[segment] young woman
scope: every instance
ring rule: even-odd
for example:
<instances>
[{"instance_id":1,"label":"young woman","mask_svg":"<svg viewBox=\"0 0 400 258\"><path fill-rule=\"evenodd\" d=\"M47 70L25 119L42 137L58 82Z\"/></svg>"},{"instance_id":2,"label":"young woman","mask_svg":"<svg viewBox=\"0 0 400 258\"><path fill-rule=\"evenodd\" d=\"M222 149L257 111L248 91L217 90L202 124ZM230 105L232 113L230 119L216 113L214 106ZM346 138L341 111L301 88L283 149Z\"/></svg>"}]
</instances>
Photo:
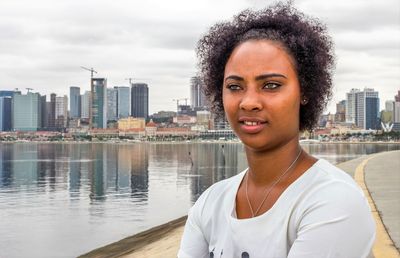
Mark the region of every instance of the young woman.
<instances>
[{"instance_id":1,"label":"young woman","mask_svg":"<svg viewBox=\"0 0 400 258\"><path fill-rule=\"evenodd\" d=\"M279 4L261 11L243 11L230 22L216 24L200 41L197 49L206 92L216 113L224 113L233 130L244 144L249 168L236 176L213 185L202 194L190 211L184 232L178 257L248 257L253 258L292 257L333 257L357 258L368 256L374 242L375 226L368 204L361 190L350 176L324 160L319 160L303 151L299 143L299 131L312 129L331 92L331 71L333 67L333 55L332 44L324 26L317 21L305 16L289 5Z\"/></svg>"}]
</instances>

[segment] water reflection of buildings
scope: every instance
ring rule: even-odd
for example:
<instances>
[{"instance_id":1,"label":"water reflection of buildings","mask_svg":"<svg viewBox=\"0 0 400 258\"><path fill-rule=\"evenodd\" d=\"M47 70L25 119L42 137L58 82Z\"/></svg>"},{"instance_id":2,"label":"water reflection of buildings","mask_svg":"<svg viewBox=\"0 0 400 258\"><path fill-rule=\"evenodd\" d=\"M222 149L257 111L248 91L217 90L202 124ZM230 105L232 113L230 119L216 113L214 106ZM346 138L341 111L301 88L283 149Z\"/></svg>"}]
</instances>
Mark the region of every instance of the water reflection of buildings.
<instances>
[{"instance_id":1,"label":"water reflection of buildings","mask_svg":"<svg viewBox=\"0 0 400 258\"><path fill-rule=\"evenodd\" d=\"M103 144L93 144L91 146L90 157L92 161L89 165L88 169L90 182L90 193L89 197L93 200L105 200L105 176L104 169L107 163L107 154Z\"/></svg>"},{"instance_id":2,"label":"water reflection of buildings","mask_svg":"<svg viewBox=\"0 0 400 258\"><path fill-rule=\"evenodd\" d=\"M82 174L81 173L82 168L81 164L81 160L84 156L84 150L80 145L79 147L72 145L70 145L69 152L69 184L69 188L70 196L74 198L79 197L80 193L81 181Z\"/></svg>"},{"instance_id":3,"label":"water reflection of buildings","mask_svg":"<svg viewBox=\"0 0 400 258\"><path fill-rule=\"evenodd\" d=\"M91 193L89 197L93 200L104 200L111 193L117 193L120 199L129 189L130 196L135 198L139 202L147 201L148 197L149 178L148 177L148 152L145 144L123 145L95 144L91 146L90 154L91 161L88 166Z\"/></svg>"},{"instance_id":4,"label":"water reflection of buildings","mask_svg":"<svg viewBox=\"0 0 400 258\"><path fill-rule=\"evenodd\" d=\"M148 199L149 177L149 173L148 169L149 165L148 148L148 144L136 144L132 146L130 154L131 168L130 175L131 173L130 183L131 181L131 190L132 196L140 201L147 201Z\"/></svg>"},{"instance_id":5,"label":"water reflection of buildings","mask_svg":"<svg viewBox=\"0 0 400 258\"><path fill-rule=\"evenodd\" d=\"M37 184L39 188L45 188L48 182L54 191L55 190L56 180L56 166L55 161L57 156L62 155L57 152L54 144L39 144L38 147L38 177Z\"/></svg>"},{"instance_id":6,"label":"water reflection of buildings","mask_svg":"<svg viewBox=\"0 0 400 258\"><path fill-rule=\"evenodd\" d=\"M18 158L13 161L12 169L13 169L12 173L12 177L13 185L17 187L25 185L31 185L37 181L38 171L38 161L37 163L38 155L38 144L27 144L23 143L21 144L15 144L13 150L13 157Z\"/></svg>"},{"instance_id":7,"label":"water reflection of buildings","mask_svg":"<svg viewBox=\"0 0 400 258\"><path fill-rule=\"evenodd\" d=\"M11 144L0 144L0 187L6 187L11 185L12 183L13 160L14 158L13 153L14 155L13 149L13 145Z\"/></svg>"},{"instance_id":8,"label":"water reflection of buildings","mask_svg":"<svg viewBox=\"0 0 400 258\"><path fill-rule=\"evenodd\" d=\"M242 171L247 165L245 155L241 144L228 143L226 144L200 144L190 145L190 155L193 162L193 166L191 166L191 174L196 176L191 177L191 198L192 202L196 201L199 196L211 185L221 180L232 177Z\"/></svg>"}]
</instances>

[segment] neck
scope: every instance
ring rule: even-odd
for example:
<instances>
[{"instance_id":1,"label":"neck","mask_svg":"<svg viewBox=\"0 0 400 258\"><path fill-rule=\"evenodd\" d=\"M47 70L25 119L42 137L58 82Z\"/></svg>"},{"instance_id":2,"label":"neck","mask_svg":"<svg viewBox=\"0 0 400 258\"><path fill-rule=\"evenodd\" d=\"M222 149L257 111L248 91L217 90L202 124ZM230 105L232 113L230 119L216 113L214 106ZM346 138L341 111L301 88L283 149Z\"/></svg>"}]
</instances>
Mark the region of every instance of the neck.
<instances>
[{"instance_id":1,"label":"neck","mask_svg":"<svg viewBox=\"0 0 400 258\"><path fill-rule=\"evenodd\" d=\"M249 178L255 186L260 186L260 187L268 185L275 181L283 172L289 168L296 159L298 155L301 148L297 139L294 141L290 142L283 146L271 150L263 151L256 151L246 148L246 154L249 167ZM294 163L290 170L293 170L296 165ZM298 163L301 158L301 153L299 159L295 163Z\"/></svg>"}]
</instances>

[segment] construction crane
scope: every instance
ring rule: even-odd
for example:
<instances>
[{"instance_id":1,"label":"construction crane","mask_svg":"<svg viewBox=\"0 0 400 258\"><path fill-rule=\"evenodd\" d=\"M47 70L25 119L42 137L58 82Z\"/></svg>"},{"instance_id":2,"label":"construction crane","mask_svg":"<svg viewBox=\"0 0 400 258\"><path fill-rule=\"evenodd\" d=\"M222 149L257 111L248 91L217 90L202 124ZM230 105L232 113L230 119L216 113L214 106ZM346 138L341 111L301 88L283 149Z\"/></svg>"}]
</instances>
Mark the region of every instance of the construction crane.
<instances>
[{"instance_id":1,"label":"construction crane","mask_svg":"<svg viewBox=\"0 0 400 258\"><path fill-rule=\"evenodd\" d=\"M27 93L30 93L31 90L33 90L33 88L25 88L27 89Z\"/></svg>"},{"instance_id":2,"label":"construction crane","mask_svg":"<svg viewBox=\"0 0 400 258\"><path fill-rule=\"evenodd\" d=\"M97 71L96 71L92 68L88 68L81 66L79 66L83 69L91 72L91 78L93 78L93 73L97 73Z\"/></svg>"}]
</instances>

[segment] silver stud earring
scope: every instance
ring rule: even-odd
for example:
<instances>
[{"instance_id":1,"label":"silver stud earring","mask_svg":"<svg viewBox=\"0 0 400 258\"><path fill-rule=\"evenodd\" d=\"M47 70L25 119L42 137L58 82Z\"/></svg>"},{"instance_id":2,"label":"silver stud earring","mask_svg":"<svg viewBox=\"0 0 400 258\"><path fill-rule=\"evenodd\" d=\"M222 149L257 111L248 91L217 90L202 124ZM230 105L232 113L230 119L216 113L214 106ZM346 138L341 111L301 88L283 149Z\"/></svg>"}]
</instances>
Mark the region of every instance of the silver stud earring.
<instances>
[{"instance_id":1,"label":"silver stud earring","mask_svg":"<svg viewBox=\"0 0 400 258\"><path fill-rule=\"evenodd\" d=\"M306 105L308 103L308 99L305 97L303 97L301 101L302 106L303 105Z\"/></svg>"}]
</instances>

